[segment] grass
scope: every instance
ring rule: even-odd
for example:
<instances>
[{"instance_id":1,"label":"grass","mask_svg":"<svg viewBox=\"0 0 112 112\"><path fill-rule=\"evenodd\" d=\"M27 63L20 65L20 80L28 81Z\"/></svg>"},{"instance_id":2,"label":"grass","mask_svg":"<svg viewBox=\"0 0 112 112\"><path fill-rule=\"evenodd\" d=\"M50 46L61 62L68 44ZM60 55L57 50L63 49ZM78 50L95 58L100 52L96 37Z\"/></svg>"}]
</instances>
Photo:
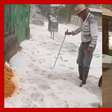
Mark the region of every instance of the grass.
<instances>
[{"instance_id":1,"label":"grass","mask_svg":"<svg viewBox=\"0 0 112 112\"><path fill-rule=\"evenodd\" d=\"M112 56L112 50L109 50L109 55Z\"/></svg>"}]
</instances>

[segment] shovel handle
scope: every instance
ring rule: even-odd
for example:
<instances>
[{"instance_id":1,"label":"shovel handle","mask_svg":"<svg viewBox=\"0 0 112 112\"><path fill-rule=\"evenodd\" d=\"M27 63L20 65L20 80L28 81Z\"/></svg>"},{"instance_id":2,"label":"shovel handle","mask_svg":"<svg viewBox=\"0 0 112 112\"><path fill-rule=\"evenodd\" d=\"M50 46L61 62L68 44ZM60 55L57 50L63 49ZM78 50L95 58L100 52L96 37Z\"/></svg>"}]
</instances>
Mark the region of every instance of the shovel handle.
<instances>
[{"instance_id":1,"label":"shovel handle","mask_svg":"<svg viewBox=\"0 0 112 112\"><path fill-rule=\"evenodd\" d=\"M59 51L56 58L55 62L53 66L54 69L56 64L56 63L60 54L62 48L65 40L66 39L66 35L65 35L60 47Z\"/></svg>"}]
</instances>

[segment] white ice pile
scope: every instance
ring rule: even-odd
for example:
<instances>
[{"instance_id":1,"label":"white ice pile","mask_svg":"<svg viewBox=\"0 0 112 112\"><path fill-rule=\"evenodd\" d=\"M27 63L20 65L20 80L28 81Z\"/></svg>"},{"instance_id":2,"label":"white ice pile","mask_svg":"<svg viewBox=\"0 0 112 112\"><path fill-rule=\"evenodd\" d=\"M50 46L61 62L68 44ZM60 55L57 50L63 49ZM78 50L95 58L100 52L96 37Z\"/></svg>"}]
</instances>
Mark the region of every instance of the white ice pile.
<instances>
[{"instance_id":1,"label":"white ice pile","mask_svg":"<svg viewBox=\"0 0 112 112\"><path fill-rule=\"evenodd\" d=\"M96 49L93 58L87 83L88 84L81 88L79 87L80 81L78 78L78 70L76 62L78 50L80 43L80 33L76 36L67 36L63 47L61 51L61 55L60 55L56 65L55 69L52 68L53 65L57 55L59 48L64 37L64 33L68 27L69 30L75 29L77 27L70 24L69 25L61 24L59 26L59 32L55 34L55 38L53 41L50 37L50 34L47 29L47 21L44 26L40 26L32 24L30 25L31 31L31 36L30 40L26 40L21 43L22 50L18 52L15 56L12 57L10 61L10 65L14 68L17 74L17 76L19 80L19 89L16 95L12 97L5 100L5 107L30 107L28 108L35 107L88 107L97 107L101 102L101 91L99 87L97 86L100 75L101 77L102 67L102 58L101 51L102 41L101 32L99 32L99 36Z\"/></svg>"}]
</instances>

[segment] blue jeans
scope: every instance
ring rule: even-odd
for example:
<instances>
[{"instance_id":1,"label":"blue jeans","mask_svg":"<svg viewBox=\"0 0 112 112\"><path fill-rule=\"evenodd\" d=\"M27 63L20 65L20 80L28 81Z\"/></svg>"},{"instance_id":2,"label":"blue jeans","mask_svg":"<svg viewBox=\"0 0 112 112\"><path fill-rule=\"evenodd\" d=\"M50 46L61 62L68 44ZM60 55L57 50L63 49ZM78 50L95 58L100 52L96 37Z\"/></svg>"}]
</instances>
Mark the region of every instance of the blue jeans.
<instances>
[{"instance_id":1,"label":"blue jeans","mask_svg":"<svg viewBox=\"0 0 112 112\"><path fill-rule=\"evenodd\" d=\"M90 66L93 55L94 48L93 48L91 53L89 54L86 52L89 46L90 42L85 42L81 43L81 44L79 48L79 50L77 62L79 70L79 76L81 80L82 80L85 84L87 79Z\"/></svg>"}]
</instances>

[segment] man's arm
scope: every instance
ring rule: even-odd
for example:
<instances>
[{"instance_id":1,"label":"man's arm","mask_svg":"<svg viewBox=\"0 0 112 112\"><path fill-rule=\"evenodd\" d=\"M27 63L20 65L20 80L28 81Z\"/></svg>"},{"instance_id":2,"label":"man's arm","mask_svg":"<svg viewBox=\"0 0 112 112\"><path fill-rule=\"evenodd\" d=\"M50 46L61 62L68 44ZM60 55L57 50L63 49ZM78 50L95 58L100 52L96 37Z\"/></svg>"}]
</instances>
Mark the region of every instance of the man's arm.
<instances>
[{"instance_id":1,"label":"man's arm","mask_svg":"<svg viewBox=\"0 0 112 112\"><path fill-rule=\"evenodd\" d=\"M81 27L78 28L74 31L72 31L72 35L76 35L81 32Z\"/></svg>"},{"instance_id":2,"label":"man's arm","mask_svg":"<svg viewBox=\"0 0 112 112\"><path fill-rule=\"evenodd\" d=\"M89 47L95 48L94 47L96 46L98 35L98 25L96 19L92 17L90 21L90 31L92 39L90 45L89 43Z\"/></svg>"}]
</instances>

